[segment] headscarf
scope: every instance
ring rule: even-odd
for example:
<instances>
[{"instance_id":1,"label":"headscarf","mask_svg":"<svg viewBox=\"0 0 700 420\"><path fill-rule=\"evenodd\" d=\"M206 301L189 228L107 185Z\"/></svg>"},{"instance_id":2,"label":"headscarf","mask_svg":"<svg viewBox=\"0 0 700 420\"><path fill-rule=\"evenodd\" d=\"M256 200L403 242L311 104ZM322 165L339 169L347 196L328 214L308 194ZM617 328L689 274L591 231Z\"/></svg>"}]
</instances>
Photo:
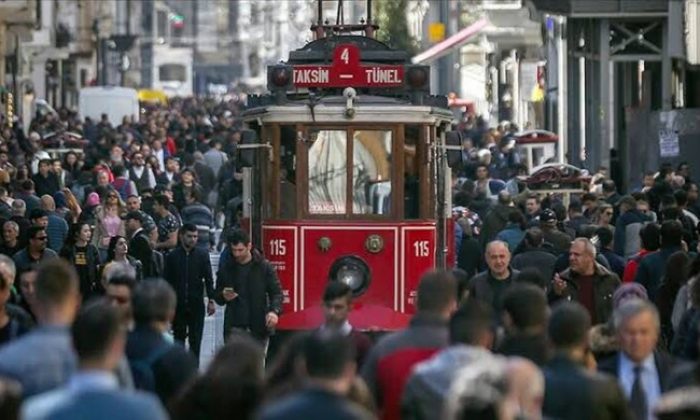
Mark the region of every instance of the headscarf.
<instances>
[{"instance_id":1,"label":"headscarf","mask_svg":"<svg viewBox=\"0 0 700 420\"><path fill-rule=\"evenodd\" d=\"M648 300L648 295L645 287L638 283L625 283L616 290L613 295L613 306L615 309L622 305L626 301L632 299L637 299Z\"/></svg>"},{"instance_id":2,"label":"headscarf","mask_svg":"<svg viewBox=\"0 0 700 420\"><path fill-rule=\"evenodd\" d=\"M100 201L100 199L99 195L95 192L91 192L88 196L86 201L86 205L87 207L91 207L99 205Z\"/></svg>"}]
</instances>

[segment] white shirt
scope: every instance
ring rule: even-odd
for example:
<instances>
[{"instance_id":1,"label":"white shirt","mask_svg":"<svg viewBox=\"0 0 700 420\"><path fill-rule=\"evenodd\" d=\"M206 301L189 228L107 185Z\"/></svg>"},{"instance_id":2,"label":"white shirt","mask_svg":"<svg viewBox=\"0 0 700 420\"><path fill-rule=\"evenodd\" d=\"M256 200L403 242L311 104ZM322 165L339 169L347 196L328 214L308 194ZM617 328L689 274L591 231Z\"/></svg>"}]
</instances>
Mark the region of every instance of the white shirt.
<instances>
[{"instance_id":1,"label":"white shirt","mask_svg":"<svg viewBox=\"0 0 700 420\"><path fill-rule=\"evenodd\" d=\"M156 185L156 182L155 177L153 173L150 169L145 166L137 167L139 166L132 166L132 169L137 178L141 178L142 175L144 171L148 169L147 176L149 187L149 188L153 189Z\"/></svg>"},{"instance_id":2,"label":"white shirt","mask_svg":"<svg viewBox=\"0 0 700 420\"><path fill-rule=\"evenodd\" d=\"M348 336L351 333L352 329L352 325L346 320L344 324L338 329L337 328L337 332L344 336ZM331 329L328 327L325 323L321 326L321 330Z\"/></svg>"},{"instance_id":3,"label":"white shirt","mask_svg":"<svg viewBox=\"0 0 700 420\"><path fill-rule=\"evenodd\" d=\"M160 165L161 170L165 170L164 151L165 150L161 149L157 151L155 150L153 150L153 154L155 155L159 162L159 167Z\"/></svg>"}]
</instances>

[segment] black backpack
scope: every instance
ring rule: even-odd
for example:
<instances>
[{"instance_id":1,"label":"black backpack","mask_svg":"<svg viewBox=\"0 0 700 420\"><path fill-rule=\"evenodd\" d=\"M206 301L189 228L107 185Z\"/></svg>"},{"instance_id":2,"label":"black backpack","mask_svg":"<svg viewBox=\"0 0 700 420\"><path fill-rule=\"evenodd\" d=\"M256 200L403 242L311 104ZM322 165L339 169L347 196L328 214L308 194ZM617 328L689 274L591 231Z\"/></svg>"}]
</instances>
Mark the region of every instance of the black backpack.
<instances>
[{"instance_id":1,"label":"black backpack","mask_svg":"<svg viewBox=\"0 0 700 420\"><path fill-rule=\"evenodd\" d=\"M165 343L160 346L152 350L146 357L139 359L133 359L129 362L135 388L146 391L156 393L156 382L155 375L153 371L153 365L172 348L170 344Z\"/></svg>"}]
</instances>

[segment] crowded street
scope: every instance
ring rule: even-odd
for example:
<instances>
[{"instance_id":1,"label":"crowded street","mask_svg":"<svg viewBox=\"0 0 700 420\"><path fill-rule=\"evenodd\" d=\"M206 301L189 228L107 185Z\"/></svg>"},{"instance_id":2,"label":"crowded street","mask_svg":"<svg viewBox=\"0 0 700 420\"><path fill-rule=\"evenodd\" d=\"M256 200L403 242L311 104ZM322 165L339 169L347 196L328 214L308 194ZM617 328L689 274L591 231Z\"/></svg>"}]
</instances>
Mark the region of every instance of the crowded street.
<instances>
[{"instance_id":1,"label":"crowded street","mask_svg":"<svg viewBox=\"0 0 700 420\"><path fill-rule=\"evenodd\" d=\"M385 420L700 420L700 0L61 0L0 0L0 420L380 419Z\"/></svg>"}]
</instances>

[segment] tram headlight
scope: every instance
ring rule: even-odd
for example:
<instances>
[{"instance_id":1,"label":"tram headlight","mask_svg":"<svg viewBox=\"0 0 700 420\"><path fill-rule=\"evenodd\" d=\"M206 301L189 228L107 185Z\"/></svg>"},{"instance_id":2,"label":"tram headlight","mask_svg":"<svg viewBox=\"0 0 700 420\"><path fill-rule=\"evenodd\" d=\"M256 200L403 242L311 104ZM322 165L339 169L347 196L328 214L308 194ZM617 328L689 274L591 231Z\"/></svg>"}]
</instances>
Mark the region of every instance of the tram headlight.
<instances>
[{"instance_id":1,"label":"tram headlight","mask_svg":"<svg viewBox=\"0 0 700 420\"><path fill-rule=\"evenodd\" d=\"M408 66L406 70L407 74L406 80L409 88L416 90L425 90L429 85L429 78L430 80L429 72L430 70L428 66Z\"/></svg>"},{"instance_id":2,"label":"tram headlight","mask_svg":"<svg viewBox=\"0 0 700 420\"><path fill-rule=\"evenodd\" d=\"M291 89L292 83L292 67L285 65L277 65L268 67L268 90L273 91L285 91Z\"/></svg>"},{"instance_id":3,"label":"tram headlight","mask_svg":"<svg viewBox=\"0 0 700 420\"><path fill-rule=\"evenodd\" d=\"M358 296L364 293L370 285L370 270L366 263L360 258L352 256L346 256L335 261L331 267L328 278L332 281L336 281L347 284L351 289L354 296Z\"/></svg>"}]
</instances>

